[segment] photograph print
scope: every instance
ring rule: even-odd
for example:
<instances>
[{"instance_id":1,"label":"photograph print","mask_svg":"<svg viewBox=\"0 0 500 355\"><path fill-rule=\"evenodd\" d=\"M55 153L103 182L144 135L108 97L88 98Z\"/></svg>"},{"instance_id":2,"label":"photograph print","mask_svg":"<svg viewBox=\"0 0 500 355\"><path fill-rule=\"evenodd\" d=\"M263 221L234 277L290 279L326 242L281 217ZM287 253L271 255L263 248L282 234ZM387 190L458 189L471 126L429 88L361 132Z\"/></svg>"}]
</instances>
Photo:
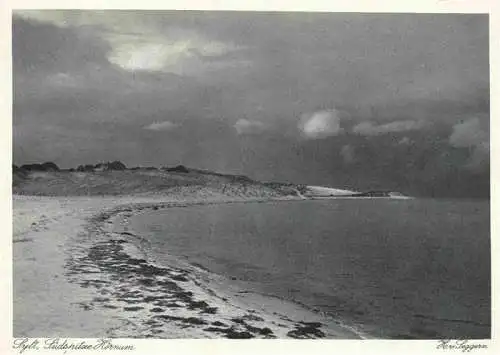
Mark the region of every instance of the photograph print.
<instances>
[{"instance_id":1,"label":"photograph print","mask_svg":"<svg viewBox=\"0 0 500 355\"><path fill-rule=\"evenodd\" d=\"M12 121L13 279L13 336L17 338L292 339L491 339L489 14L372 13L140 10L16 10L12 12L13 117Z\"/></svg>"}]
</instances>

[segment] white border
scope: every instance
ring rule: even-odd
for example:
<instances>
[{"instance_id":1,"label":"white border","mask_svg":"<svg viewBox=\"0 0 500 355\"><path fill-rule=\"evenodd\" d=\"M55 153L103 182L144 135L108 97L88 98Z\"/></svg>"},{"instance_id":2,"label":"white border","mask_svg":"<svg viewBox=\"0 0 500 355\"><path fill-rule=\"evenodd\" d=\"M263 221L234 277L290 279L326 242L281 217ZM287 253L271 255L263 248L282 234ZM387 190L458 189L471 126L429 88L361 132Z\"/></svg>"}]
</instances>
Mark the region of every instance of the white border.
<instances>
[{"instance_id":1,"label":"white border","mask_svg":"<svg viewBox=\"0 0 500 355\"><path fill-rule=\"evenodd\" d=\"M500 27L498 19L500 2L496 0L448 0L392 1L386 0L372 1L350 0L346 3L334 5L327 1L310 0L306 1L288 0L255 0L246 2L221 0L175 1L164 2L147 0L135 1L108 1L82 0L69 2L62 0L30 1L21 0L5 0L0 3L0 51L1 83L0 110L2 114L0 119L1 149L0 159L2 183L0 185L0 213L2 225L0 256L0 303L3 316L0 326L0 354L16 353L12 348L12 236L11 214L12 114L11 17L11 9L170 9L203 10L278 11L350 12L377 12L422 13L490 13L490 45L491 149L492 263L493 267L492 284L493 295L492 302L493 322L492 332L494 340L481 342L490 345L488 350L479 350L478 353L500 354L500 348L497 342L499 332L496 321L499 314L496 310L498 303L498 263L495 257L499 251L496 215L498 194L495 182L498 176L498 167L494 160L500 147L495 144L495 137L500 137L500 133L496 123L500 113L498 102L492 98L500 98L499 77L498 66L493 63L500 63L499 50L499 41ZM350 354L368 353L373 354L443 354L443 350L436 349L437 341L387 340L317 340L311 341L279 340L122 340L117 339L116 343L134 344L137 350L132 353L143 354L163 354L167 353L198 354L265 354L270 353L303 354L307 353ZM53 352L37 351L30 354L62 354L62 352ZM108 354L133 352L106 352ZM449 350L445 353L456 353ZM79 353L91 353L87 351Z\"/></svg>"}]
</instances>

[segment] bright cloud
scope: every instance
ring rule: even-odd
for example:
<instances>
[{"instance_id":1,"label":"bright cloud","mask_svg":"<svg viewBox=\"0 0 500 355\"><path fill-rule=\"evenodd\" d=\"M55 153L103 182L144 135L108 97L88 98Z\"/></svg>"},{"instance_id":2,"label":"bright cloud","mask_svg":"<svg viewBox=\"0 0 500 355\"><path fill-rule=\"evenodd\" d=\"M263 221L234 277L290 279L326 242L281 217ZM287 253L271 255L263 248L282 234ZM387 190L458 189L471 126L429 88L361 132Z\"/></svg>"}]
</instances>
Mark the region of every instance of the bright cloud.
<instances>
[{"instance_id":1,"label":"bright cloud","mask_svg":"<svg viewBox=\"0 0 500 355\"><path fill-rule=\"evenodd\" d=\"M400 140L398 141L398 145L409 145L413 142L412 141L409 137L404 136L406 137L404 137Z\"/></svg>"},{"instance_id":2,"label":"bright cloud","mask_svg":"<svg viewBox=\"0 0 500 355\"><path fill-rule=\"evenodd\" d=\"M315 139L324 138L330 136L334 136L339 134L343 131L340 126L340 118L337 110L332 109L327 111L320 111L309 114L304 115L299 123L298 127L304 136L309 139Z\"/></svg>"},{"instance_id":3,"label":"bright cloud","mask_svg":"<svg viewBox=\"0 0 500 355\"><path fill-rule=\"evenodd\" d=\"M181 38L169 38L158 36L143 36L116 34L115 33L106 35L106 39L111 45L111 50L108 56L108 60L112 63L128 71L156 71L173 72L179 74L187 74L195 68L203 65L200 57L219 57L236 49L225 44L204 39L192 34L185 35L189 37Z\"/></svg>"},{"instance_id":4,"label":"bright cloud","mask_svg":"<svg viewBox=\"0 0 500 355\"><path fill-rule=\"evenodd\" d=\"M176 128L177 126L176 124L169 121L165 121L161 122L155 122L146 126L142 127L147 130L160 131L168 131Z\"/></svg>"},{"instance_id":5,"label":"bright cloud","mask_svg":"<svg viewBox=\"0 0 500 355\"><path fill-rule=\"evenodd\" d=\"M257 134L262 133L265 129L265 124L259 121L252 121L245 119L240 119L235 123L234 127L239 135L244 135Z\"/></svg>"},{"instance_id":6,"label":"bright cloud","mask_svg":"<svg viewBox=\"0 0 500 355\"><path fill-rule=\"evenodd\" d=\"M146 70L159 71L167 64L168 60L174 61L178 59L180 53L178 49L172 46L163 45L158 43L125 43L115 43L112 50L108 56L108 60L112 63L126 70L132 71L139 70Z\"/></svg>"},{"instance_id":7,"label":"bright cloud","mask_svg":"<svg viewBox=\"0 0 500 355\"><path fill-rule=\"evenodd\" d=\"M372 136L384 134L389 133L402 132L421 129L424 125L423 121L405 120L400 121L394 121L386 124L378 125L372 123L368 121L363 122L357 125L352 128L352 132L361 135L368 136Z\"/></svg>"}]
</instances>

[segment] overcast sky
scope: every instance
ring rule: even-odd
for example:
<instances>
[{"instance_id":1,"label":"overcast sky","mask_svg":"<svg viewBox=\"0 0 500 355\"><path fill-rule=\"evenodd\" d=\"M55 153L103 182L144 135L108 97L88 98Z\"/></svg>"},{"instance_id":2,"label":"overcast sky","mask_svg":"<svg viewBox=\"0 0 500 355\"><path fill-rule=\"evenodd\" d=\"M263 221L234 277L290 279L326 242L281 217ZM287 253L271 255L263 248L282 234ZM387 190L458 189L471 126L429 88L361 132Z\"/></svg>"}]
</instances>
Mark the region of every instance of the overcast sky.
<instances>
[{"instance_id":1,"label":"overcast sky","mask_svg":"<svg viewBox=\"0 0 500 355\"><path fill-rule=\"evenodd\" d=\"M64 167L110 160L120 160L129 165L182 165L245 174L258 179L272 179L355 188L385 188L426 195L475 196L484 195L489 183L489 113L488 16L468 14L344 14L158 11L153 12L121 11L17 11L13 18L14 109L13 125L15 164L52 161Z\"/></svg>"}]
</instances>

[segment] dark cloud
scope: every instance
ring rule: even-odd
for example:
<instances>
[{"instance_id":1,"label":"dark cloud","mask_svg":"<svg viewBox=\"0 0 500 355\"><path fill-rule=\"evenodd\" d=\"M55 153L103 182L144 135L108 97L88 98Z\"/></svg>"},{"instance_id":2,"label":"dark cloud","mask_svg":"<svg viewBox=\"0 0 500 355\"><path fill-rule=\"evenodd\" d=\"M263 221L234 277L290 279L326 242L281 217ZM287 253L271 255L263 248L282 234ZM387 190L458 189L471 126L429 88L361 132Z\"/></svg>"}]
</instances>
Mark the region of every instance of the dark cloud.
<instances>
[{"instance_id":1,"label":"dark cloud","mask_svg":"<svg viewBox=\"0 0 500 355\"><path fill-rule=\"evenodd\" d=\"M455 124L452 129L453 129L452 133L450 136L449 141L452 146L459 147L471 147L488 144L489 140L489 136L487 132L481 127L480 122L478 118L471 118L469 120Z\"/></svg>"},{"instance_id":2,"label":"dark cloud","mask_svg":"<svg viewBox=\"0 0 500 355\"><path fill-rule=\"evenodd\" d=\"M480 169L489 164L489 134L481 126L479 118L475 117L463 122L455 124L452 129L453 129L448 141L453 147L462 148L469 148L471 152L469 159L467 162L466 167L473 169Z\"/></svg>"},{"instance_id":3,"label":"dark cloud","mask_svg":"<svg viewBox=\"0 0 500 355\"><path fill-rule=\"evenodd\" d=\"M70 28L60 29L52 24L26 20L14 15L12 30L13 46L13 63L16 74L26 73L35 74L39 71L48 72L63 72L80 71L94 65L107 66L106 53L110 50L110 46L104 41L82 29Z\"/></svg>"},{"instance_id":4,"label":"dark cloud","mask_svg":"<svg viewBox=\"0 0 500 355\"><path fill-rule=\"evenodd\" d=\"M346 164L350 164L354 162L355 160L355 149L350 145L348 144L341 147L340 153L343 159Z\"/></svg>"}]
</instances>

